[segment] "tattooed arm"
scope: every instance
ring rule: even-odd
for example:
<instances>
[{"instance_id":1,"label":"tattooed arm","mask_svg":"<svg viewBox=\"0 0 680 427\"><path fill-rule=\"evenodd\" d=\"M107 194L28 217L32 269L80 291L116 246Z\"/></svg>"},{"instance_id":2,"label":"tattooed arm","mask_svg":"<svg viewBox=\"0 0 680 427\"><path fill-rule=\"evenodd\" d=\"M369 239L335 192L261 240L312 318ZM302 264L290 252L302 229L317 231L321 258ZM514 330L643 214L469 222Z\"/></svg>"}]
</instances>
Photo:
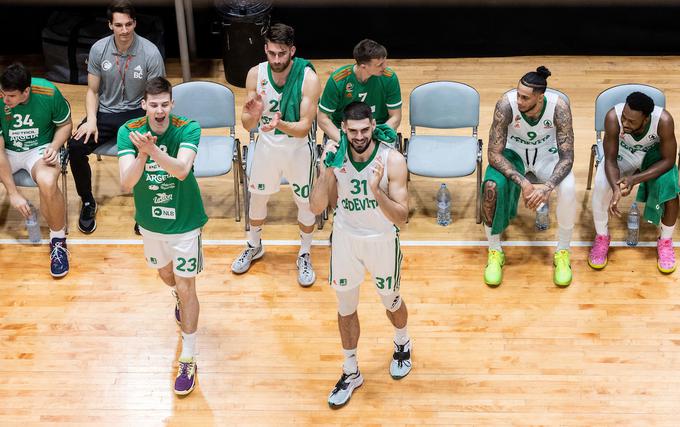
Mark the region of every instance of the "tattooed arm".
<instances>
[{"instance_id":1,"label":"tattooed arm","mask_svg":"<svg viewBox=\"0 0 680 427\"><path fill-rule=\"evenodd\" d=\"M503 151L506 146L508 127L512 120L512 109L506 96L503 96L497 103L495 108L493 121L490 130L488 150L488 158L489 164L513 182L523 187L527 184L531 185L527 179L513 167L513 165L503 155Z\"/></svg>"}]
</instances>

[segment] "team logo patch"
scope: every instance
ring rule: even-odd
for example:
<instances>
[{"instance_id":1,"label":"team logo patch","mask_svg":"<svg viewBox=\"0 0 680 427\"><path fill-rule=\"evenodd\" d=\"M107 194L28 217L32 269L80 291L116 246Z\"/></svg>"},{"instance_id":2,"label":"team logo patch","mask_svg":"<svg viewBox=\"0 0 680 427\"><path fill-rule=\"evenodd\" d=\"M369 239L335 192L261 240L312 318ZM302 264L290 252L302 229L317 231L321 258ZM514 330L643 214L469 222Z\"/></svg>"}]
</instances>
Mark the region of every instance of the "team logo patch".
<instances>
[{"instance_id":1,"label":"team logo patch","mask_svg":"<svg viewBox=\"0 0 680 427\"><path fill-rule=\"evenodd\" d=\"M154 206L152 208L152 218L166 219L175 220L176 218L176 213L175 208Z\"/></svg>"},{"instance_id":2,"label":"team logo patch","mask_svg":"<svg viewBox=\"0 0 680 427\"><path fill-rule=\"evenodd\" d=\"M5 105L4 108L4 112L7 117L6 118L7 120L11 119L11 115L10 117L11 112L11 108L7 105Z\"/></svg>"},{"instance_id":3,"label":"team logo patch","mask_svg":"<svg viewBox=\"0 0 680 427\"><path fill-rule=\"evenodd\" d=\"M346 92L351 93L353 90L353 85L350 81L349 83L347 83L345 88Z\"/></svg>"},{"instance_id":4,"label":"team logo patch","mask_svg":"<svg viewBox=\"0 0 680 427\"><path fill-rule=\"evenodd\" d=\"M143 71L141 66L139 65L134 68L133 77L133 78L138 79L142 79L143 77Z\"/></svg>"},{"instance_id":5,"label":"team logo patch","mask_svg":"<svg viewBox=\"0 0 680 427\"><path fill-rule=\"evenodd\" d=\"M339 285L342 286L346 286L347 284L347 279L343 279L345 278L339 280Z\"/></svg>"},{"instance_id":6,"label":"team logo patch","mask_svg":"<svg viewBox=\"0 0 680 427\"><path fill-rule=\"evenodd\" d=\"M108 71L112 68L112 64L110 61L106 60L104 60L101 65L101 66L104 71Z\"/></svg>"},{"instance_id":7,"label":"team logo patch","mask_svg":"<svg viewBox=\"0 0 680 427\"><path fill-rule=\"evenodd\" d=\"M266 79L262 79L261 82L261 86L263 86L263 87L267 85L267 83L268 83Z\"/></svg>"},{"instance_id":8,"label":"team logo patch","mask_svg":"<svg viewBox=\"0 0 680 427\"><path fill-rule=\"evenodd\" d=\"M553 127L553 124L551 120L546 119L543 123L545 128L548 129Z\"/></svg>"},{"instance_id":9,"label":"team logo patch","mask_svg":"<svg viewBox=\"0 0 680 427\"><path fill-rule=\"evenodd\" d=\"M649 139L653 141L653 140L657 139L657 136L653 134L651 134L650 136L649 134Z\"/></svg>"},{"instance_id":10,"label":"team logo patch","mask_svg":"<svg viewBox=\"0 0 680 427\"><path fill-rule=\"evenodd\" d=\"M521 120L521 116L520 115L516 115L514 121L519 121Z\"/></svg>"},{"instance_id":11,"label":"team logo patch","mask_svg":"<svg viewBox=\"0 0 680 427\"><path fill-rule=\"evenodd\" d=\"M265 184L258 184L257 187L258 190L265 190Z\"/></svg>"},{"instance_id":12,"label":"team logo patch","mask_svg":"<svg viewBox=\"0 0 680 427\"><path fill-rule=\"evenodd\" d=\"M150 263L156 265L158 263L156 258L154 257L150 257L149 259Z\"/></svg>"}]
</instances>

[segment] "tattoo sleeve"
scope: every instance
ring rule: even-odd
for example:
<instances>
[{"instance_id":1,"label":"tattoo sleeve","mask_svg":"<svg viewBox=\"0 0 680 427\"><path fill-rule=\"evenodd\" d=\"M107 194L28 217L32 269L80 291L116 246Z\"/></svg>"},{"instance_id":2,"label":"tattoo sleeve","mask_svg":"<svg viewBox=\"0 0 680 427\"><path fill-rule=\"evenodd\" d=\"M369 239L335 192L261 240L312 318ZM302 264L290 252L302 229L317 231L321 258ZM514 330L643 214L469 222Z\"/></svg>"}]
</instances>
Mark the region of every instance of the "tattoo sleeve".
<instances>
[{"instance_id":1,"label":"tattoo sleeve","mask_svg":"<svg viewBox=\"0 0 680 427\"><path fill-rule=\"evenodd\" d=\"M488 150L488 158L489 164L509 179L519 185L525 180L524 176L518 172L508 160L503 155L503 150L505 149L508 130L508 127L512 121L512 109L506 96L503 96L497 103L495 108L493 121L490 130Z\"/></svg>"},{"instance_id":2,"label":"tattoo sleeve","mask_svg":"<svg viewBox=\"0 0 680 427\"><path fill-rule=\"evenodd\" d=\"M557 146L559 158L558 162L555 167L551 176L545 184L551 189L554 189L568 175L572 168L574 159L574 139L572 123L572 117L569 105L560 98L555 109L555 113L554 120L556 128Z\"/></svg>"}]
</instances>

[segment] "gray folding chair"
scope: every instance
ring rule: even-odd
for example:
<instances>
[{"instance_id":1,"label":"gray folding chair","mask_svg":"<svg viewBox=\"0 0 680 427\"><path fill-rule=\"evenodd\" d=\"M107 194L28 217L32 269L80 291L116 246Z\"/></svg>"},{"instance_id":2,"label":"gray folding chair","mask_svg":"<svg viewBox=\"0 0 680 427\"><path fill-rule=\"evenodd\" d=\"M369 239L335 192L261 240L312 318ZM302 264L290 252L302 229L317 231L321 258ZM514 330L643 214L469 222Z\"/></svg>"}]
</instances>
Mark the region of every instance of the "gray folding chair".
<instances>
[{"instance_id":1,"label":"gray folding chair","mask_svg":"<svg viewBox=\"0 0 680 427\"><path fill-rule=\"evenodd\" d=\"M437 81L423 84L415 88L411 93L409 101L411 134L409 138L404 140L404 149L409 173L421 176L443 178L464 177L477 171L476 196L476 221L481 224L482 140L478 139L479 109L480 102L479 93L472 87L462 83L447 81ZM416 127L443 129L473 128L471 136L416 135Z\"/></svg>"},{"instance_id":2,"label":"gray folding chair","mask_svg":"<svg viewBox=\"0 0 680 427\"><path fill-rule=\"evenodd\" d=\"M641 92L649 96L653 99L655 105L665 108L666 101L665 96L662 91L652 86L641 84L622 84L607 89L599 94L595 102L595 121L596 143L592 144L587 184L587 190L591 189L594 168L597 167L604 157L603 144L603 133L605 129L605 118L608 112L617 104L624 103L628 95L633 92Z\"/></svg>"},{"instance_id":3,"label":"gray folding chair","mask_svg":"<svg viewBox=\"0 0 680 427\"><path fill-rule=\"evenodd\" d=\"M253 156L248 154L249 151L254 151L257 144L257 139L256 137L257 129L251 129L249 133L249 142L248 146L242 146L243 154L242 172L244 184L244 210L246 219L245 224L246 232L251 228L248 220L249 216L249 206L250 194L247 182L252 166ZM318 177L320 156L322 150L321 146L317 144L317 122L315 118L309 133L309 138L313 147L312 153L314 157L314 161L316 166L316 177ZM325 222L328 218L326 210L322 214L317 216L317 227L319 230L323 229ZM289 183L283 176L279 185L288 185ZM310 192L311 195L311 187Z\"/></svg>"},{"instance_id":4,"label":"gray folding chair","mask_svg":"<svg viewBox=\"0 0 680 427\"><path fill-rule=\"evenodd\" d=\"M67 174L68 152L63 146L60 150L60 170L62 185L62 191L64 203L64 209L65 231L68 235L69 230L68 213L68 189L66 176ZM21 187L37 187L37 183L33 179L31 175L27 171L23 169L13 174L13 177L15 185Z\"/></svg>"},{"instance_id":5,"label":"gray folding chair","mask_svg":"<svg viewBox=\"0 0 680 427\"><path fill-rule=\"evenodd\" d=\"M200 124L202 129L215 128L229 128L229 134L224 136L201 136L197 155L194 164L194 174L197 178L219 176L224 175L233 170L234 199L235 207L235 221L241 221L241 202L239 186L241 158L239 140L235 138L235 129L236 123L234 94L229 88L218 83L205 81L191 81L174 86L172 94L175 104L173 114L183 116L195 120ZM243 190L246 195L247 182L243 179Z\"/></svg>"}]
</instances>

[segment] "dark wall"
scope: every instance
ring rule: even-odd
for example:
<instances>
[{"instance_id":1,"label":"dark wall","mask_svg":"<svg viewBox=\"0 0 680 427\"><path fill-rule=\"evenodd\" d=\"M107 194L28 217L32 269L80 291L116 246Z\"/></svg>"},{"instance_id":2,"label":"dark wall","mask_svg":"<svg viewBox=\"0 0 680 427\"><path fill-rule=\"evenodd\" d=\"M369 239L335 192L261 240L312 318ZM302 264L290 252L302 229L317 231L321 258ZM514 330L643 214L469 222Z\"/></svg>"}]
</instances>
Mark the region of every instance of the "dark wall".
<instances>
[{"instance_id":1,"label":"dark wall","mask_svg":"<svg viewBox=\"0 0 680 427\"><path fill-rule=\"evenodd\" d=\"M483 56L500 56L534 54L680 54L680 7L602 8L440 8L328 8L276 7L272 13L272 22L284 22L296 27L298 52L302 56L310 58L348 58L355 43L365 37L373 38L386 45L392 58ZM5 41L0 47L0 55L13 57L41 53L41 30L53 8L41 7L1 6L0 23ZM213 8L200 8L195 11L199 57L221 57L224 44L221 37L210 34L213 22L219 19ZM178 57L178 50L174 9L169 7L158 8L139 8L139 13L161 16L165 24L166 48L168 57ZM106 13L102 7L85 9L81 7L71 11L102 16Z\"/></svg>"}]
</instances>

